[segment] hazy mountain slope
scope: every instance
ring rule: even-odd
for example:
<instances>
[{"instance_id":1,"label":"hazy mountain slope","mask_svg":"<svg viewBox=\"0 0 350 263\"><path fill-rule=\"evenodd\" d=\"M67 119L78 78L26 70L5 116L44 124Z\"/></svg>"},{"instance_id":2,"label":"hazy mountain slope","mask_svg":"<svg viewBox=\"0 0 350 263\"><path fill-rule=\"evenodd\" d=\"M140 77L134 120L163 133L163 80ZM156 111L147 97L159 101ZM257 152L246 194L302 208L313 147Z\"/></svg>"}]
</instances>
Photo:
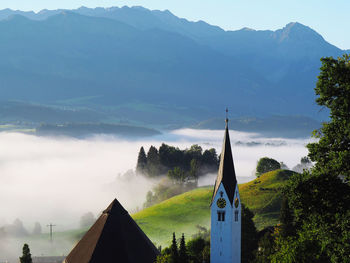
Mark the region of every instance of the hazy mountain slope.
<instances>
[{"instance_id":1,"label":"hazy mountain slope","mask_svg":"<svg viewBox=\"0 0 350 263\"><path fill-rule=\"evenodd\" d=\"M143 31L115 20L84 16L69 12L65 12L42 21L29 20L21 16L15 16L0 22L1 40L0 49L3 85L1 87L4 95L3 99L25 99L43 102L86 96L100 96L96 103L113 105L127 101L159 102L189 106L196 102L200 106L230 104L238 111L245 101L250 100L257 105L259 94L268 93L268 82L248 67L240 65L230 58L201 45L190 39L177 34L155 29L147 31ZM207 96L213 92L214 96ZM239 93L239 97L233 95Z\"/></svg>"},{"instance_id":2,"label":"hazy mountain slope","mask_svg":"<svg viewBox=\"0 0 350 263\"><path fill-rule=\"evenodd\" d=\"M193 22L176 17L168 11L152 11L141 7L105 8L90 9L83 7L72 11L56 10L43 10L39 13L15 11L7 9L0 11L0 54L2 58L0 62L0 87L4 100L12 99L45 103L61 103L79 101L83 97L90 97L82 105L90 107L107 107L119 116L137 121L181 123L182 116L191 116L194 121L218 116L227 105L234 116L307 115L322 119L327 114L320 114L315 103L314 89L321 56L340 56L343 51L325 41L318 33L306 26L296 23L291 23L276 31L256 31L247 28L235 31L226 31L201 21ZM165 112L161 110L166 105L168 109L167 114L177 117L173 120L165 116ZM160 117L151 119L145 114L155 114ZM140 110L140 104L149 106Z\"/></svg>"}]
</instances>

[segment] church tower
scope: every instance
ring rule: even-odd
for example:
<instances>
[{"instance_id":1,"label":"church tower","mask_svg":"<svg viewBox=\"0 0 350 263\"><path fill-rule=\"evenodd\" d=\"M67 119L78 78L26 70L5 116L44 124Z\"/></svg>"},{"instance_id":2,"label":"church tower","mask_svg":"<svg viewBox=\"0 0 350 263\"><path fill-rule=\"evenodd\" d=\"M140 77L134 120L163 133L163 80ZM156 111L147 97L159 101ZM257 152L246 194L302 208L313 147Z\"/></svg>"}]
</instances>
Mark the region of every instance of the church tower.
<instances>
[{"instance_id":1,"label":"church tower","mask_svg":"<svg viewBox=\"0 0 350 263\"><path fill-rule=\"evenodd\" d=\"M241 206L234 166L231 148L228 127L228 120L226 117L226 126L218 173L214 188L211 204L211 255L210 257L211 263L241 263Z\"/></svg>"}]
</instances>

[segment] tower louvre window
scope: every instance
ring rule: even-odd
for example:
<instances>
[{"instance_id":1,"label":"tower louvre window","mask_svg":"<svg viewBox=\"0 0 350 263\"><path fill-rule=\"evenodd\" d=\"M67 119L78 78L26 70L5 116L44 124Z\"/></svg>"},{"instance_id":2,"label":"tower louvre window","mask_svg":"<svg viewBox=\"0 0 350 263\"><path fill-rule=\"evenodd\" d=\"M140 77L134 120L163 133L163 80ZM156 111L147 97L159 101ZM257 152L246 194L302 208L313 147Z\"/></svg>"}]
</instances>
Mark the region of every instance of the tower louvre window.
<instances>
[{"instance_id":1,"label":"tower louvre window","mask_svg":"<svg viewBox=\"0 0 350 263\"><path fill-rule=\"evenodd\" d=\"M237 223L238 219L238 210L235 210L235 220Z\"/></svg>"},{"instance_id":2,"label":"tower louvre window","mask_svg":"<svg viewBox=\"0 0 350 263\"><path fill-rule=\"evenodd\" d=\"M222 221L220 222L225 221L225 212L223 211L219 211L217 212L218 216L218 221Z\"/></svg>"}]
</instances>

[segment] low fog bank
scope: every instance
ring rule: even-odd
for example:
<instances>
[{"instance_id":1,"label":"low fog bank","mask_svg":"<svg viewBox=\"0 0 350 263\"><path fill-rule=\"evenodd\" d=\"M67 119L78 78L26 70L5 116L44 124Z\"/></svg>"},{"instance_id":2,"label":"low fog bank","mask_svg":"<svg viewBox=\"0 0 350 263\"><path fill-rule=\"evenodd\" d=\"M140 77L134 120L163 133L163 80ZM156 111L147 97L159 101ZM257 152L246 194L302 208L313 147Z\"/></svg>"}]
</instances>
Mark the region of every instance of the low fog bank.
<instances>
[{"instance_id":1,"label":"low fog bank","mask_svg":"<svg viewBox=\"0 0 350 263\"><path fill-rule=\"evenodd\" d=\"M203 149L215 148L220 153L224 131L182 129L170 132L154 137L143 140L135 140L129 141L112 136L99 135L83 140L68 138L40 137L17 133L0 133L0 205L1 209L0 220L0 227L11 224L18 218L22 221L24 227L28 233L32 232L36 221L42 225L42 232L47 233L49 229L45 226L50 223L56 224L54 231L62 231L79 227L79 222L82 215L91 212L96 217L104 210L113 199L117 198L128 211L132 213L142 207L147 192L157 183L153 180L135 175L131 170L135 169L139 147L144 146L146 152L151 145L159 147L163 142L184 149L194 144L200 145ZM308 155L305 146L310 140L285 139L281 138L271 139L266 139L255 134L231 131L230 133L237 177L240 184L254 178L256 164L258 159L265 156L273 158L284 163L289 167L293 167L299 163L301 157ZM211 174L201 178L199 182L200 186L213 184L217 174ZM13 242L0 242L0 251L9 246ZM16 242L16 253L21 250ZM42 253L33 251L36 256ZM69 245L73 241L67 241ZM23 241L22 237L19 242Z\"/></svg>"},{"instance_id":2,"label":"low fog bank","mask_svg":"<svg viewBox=\"0 0 350 263\"><path fill-rule=\"evenodd\" d=\"M0 133L0 204L1 210L0 225L12 223L16 218L20 218L28 229L33 227L35 222L39 222L45 225L51 222L57 224L57 231L76 227L82 214L91 211L97 216L114 198L118 198L128 210L134 210L142 206L147 192L154 186L155 182L140 176L136 176L128 170L135 169L138 152L141 146L145 147L146 152L151 145L159 147L162 142L179 147L181 149L188 148L194 144L199 144L204 150L214 147L220 154L223 135L223 131L217 131L184 129L178 130L145 140L125 141L112 136L97 136L82 140L67 138L55 138L39 137L17 133ZM299 163L301 157L308 155L305 145L309 140L275 139L260 138L253 134L231 131L231 139L236 171L239 181L243 183L245 178L254 176L257 160L262 157L267 156L283 162L289 167L293 167ZM207 176L208 180L202 177L200 184L205 185L213 184L215 174ZM251 142L259 142L257 146L246 146Z\"/></svg>"}]
</instances>

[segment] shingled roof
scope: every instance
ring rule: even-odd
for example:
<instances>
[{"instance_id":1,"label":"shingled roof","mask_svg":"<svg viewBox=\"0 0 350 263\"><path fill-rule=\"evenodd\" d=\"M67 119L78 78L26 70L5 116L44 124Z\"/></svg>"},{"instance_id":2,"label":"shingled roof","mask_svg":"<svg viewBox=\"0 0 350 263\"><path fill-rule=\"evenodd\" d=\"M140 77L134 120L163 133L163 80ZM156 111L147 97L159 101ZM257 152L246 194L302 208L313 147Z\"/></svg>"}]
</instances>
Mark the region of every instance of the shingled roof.
<instances>
[{"instance_id":1,"label":"shingled roof","mask_svg":"<svg viewBox=\"0 0 350 263\"><path fill-rule=\"evenodd\" d=\"M77 244L65 259L64 263L141 263L154 263L159 252L153 244L138 226L128 213L116 199L115 199L97 220L94 224Z\"/></svg>"},{"instance_id":2,"label":"shingled roof","mask_svg":"<svg viewBox=\"0 0 350 263\"><path fill-rule=\"evenodd\" d=\"M211 205L216 195L220 185L222 183L224 187L230 201L231 205L233 204L234 195L237 182L235 172L230 142L228 126L228 119L226 119L226 123L225 132L222 150L220 158L220 163L217 178L215 183L214 188Z\"/></svg>"}]
</instances>

